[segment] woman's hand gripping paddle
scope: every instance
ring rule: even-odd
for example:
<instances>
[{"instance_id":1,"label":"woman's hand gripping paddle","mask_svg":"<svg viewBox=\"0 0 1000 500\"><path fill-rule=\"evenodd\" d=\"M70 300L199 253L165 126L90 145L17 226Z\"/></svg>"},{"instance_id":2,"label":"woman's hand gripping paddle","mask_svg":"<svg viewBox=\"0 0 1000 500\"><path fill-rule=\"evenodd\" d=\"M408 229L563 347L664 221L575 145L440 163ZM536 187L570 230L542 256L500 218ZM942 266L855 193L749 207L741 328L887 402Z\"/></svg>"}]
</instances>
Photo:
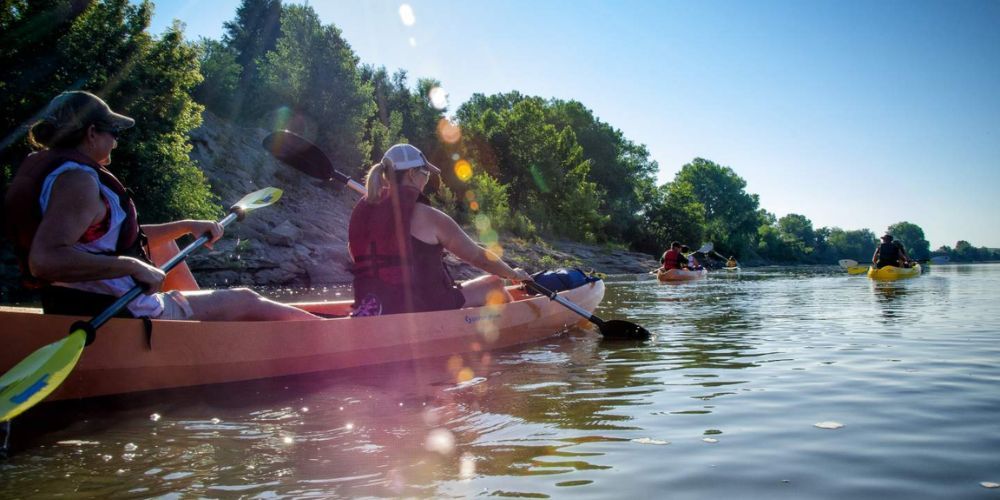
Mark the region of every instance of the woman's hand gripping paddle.
<instances>
[{"instance_id":1,"label":"woman's hand gripping paddle","mask_svg":"<svg viewBox=\"0 0 1000 500\"><path fill-rule=\"evenodd\" d=\"M0 377L0 422L10 420L42 400L57 388L67 377L75 366L85 346L94 340L96 330L105 323L143 291L142 287L137 285L123 295L102 313L90 320L75 323L67 337L42 347L31 354ZM276 188L268 187L249 194L232 206L228 215L218 222L224 227L236 220L241 220L248 212L271 205L281 197L282 191ZM167 273L181 262L191 253L209 241L210 235L202 235L178 253L159 269Z\"/></svg>"}]
</instances>

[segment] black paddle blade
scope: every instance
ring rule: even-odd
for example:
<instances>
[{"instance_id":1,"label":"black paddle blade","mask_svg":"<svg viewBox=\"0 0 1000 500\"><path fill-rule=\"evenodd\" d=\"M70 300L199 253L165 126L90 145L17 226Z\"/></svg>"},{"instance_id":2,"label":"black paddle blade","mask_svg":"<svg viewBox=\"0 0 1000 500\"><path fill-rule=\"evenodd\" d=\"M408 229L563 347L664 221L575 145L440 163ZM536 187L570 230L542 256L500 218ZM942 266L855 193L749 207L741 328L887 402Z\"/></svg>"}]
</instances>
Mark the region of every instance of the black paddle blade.
<instances>
[{"instance_id":1,"label":"black paddle blade","mask_svg":"<svg viewBox=\"0 0 1000 500\"><path fill-rule=\"evenodd\" d=\"M280 130L268 134L262 142L262 146L280 161L306 174L319 179L329 180L338 176L329 159L316 145L296 134L286 130Z\"/></svg>"},{"instance_id":2,"label":"black paddle blade","mask_svg":"<svg viewBox=\"0 0 1000 500\"><path fill-rule=\"evenodd\" d=\"M608 320L603 322L599 325L601 334L607 339L620 340L646 340L652 337L650 332L637 324L622 320Z\"/></svg>"}]
</instances>

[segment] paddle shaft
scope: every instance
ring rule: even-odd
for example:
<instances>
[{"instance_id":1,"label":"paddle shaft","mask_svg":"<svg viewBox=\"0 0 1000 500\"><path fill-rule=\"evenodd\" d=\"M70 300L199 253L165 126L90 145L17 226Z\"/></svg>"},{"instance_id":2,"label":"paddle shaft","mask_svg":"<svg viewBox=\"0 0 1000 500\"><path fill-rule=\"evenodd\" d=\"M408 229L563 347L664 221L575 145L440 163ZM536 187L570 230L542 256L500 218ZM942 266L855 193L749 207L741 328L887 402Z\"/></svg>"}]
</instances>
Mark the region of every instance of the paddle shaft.
<instances>
[{"instance_id":1,"label":"paddle shaft","mask_svg":"<svg viewBox=\"0 0 1000 500\"><path fill-rule=\"evenodd\" d=\"M94 329L99 328L130 302L140 295L144 289L141 285L137 285L123 295L104 311L92 319L89 323ZM201 236L181 250L163 265L160 270L167 273L179 264L191 253L209 241L210 235L206 234ZM235 210L218 222L221 226L225 227L237 219L238 215Z\"/></svg>"},{"instance_id":2,"label":"paddle shaft","mask_svg":"<svg viewBox=\"0 0 1000 500\"><path fill-rule=\"evenodd\" d=\"M555 292L550 290L535 282L526 280L525 284L529 287L546 296L552 300L559 303L579 315L594 323L600 327L604 325L605 321L572 302L560 296Z\"/></svg>"}]
</instances>

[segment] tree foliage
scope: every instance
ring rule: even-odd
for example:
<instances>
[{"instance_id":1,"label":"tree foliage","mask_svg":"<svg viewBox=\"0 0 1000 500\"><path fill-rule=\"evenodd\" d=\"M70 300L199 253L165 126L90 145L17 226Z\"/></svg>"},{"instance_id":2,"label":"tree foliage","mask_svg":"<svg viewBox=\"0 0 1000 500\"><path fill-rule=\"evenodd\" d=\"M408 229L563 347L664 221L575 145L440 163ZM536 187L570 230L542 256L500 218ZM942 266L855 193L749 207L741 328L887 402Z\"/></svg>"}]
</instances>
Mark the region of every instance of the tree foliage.
<instances>
[{"instance_id":1,"label":"tree foliage","mask_svg":"<svg viewBox=\"0 0 1000 500\"><path fill-rule=\"evenodd\" d=\"M887 232L892 235L897 240L903 243L909 256L914 259L921 260L928 259L930 254L929 243L925 238L924 233L921 227L915 224L904 221L889 226Z\"/></svg>"},{"instance_id":2,"label":"tree foliage","mask_svg":"<svg viewBox=\"0 0 1000 500\"><path fill-rule=\"evenodd\" d=\"M746 182L729 167L724 167L706 159L695 158L692 162L684 165L675 177L673 183L685 183L690 185L695 198L703 205L705 221L704 236L715 244L721 254L739 254L745 250L751 248L759 228L757 212L759 204L758 195L745 192Z\"/></svg>"}]
</instances>

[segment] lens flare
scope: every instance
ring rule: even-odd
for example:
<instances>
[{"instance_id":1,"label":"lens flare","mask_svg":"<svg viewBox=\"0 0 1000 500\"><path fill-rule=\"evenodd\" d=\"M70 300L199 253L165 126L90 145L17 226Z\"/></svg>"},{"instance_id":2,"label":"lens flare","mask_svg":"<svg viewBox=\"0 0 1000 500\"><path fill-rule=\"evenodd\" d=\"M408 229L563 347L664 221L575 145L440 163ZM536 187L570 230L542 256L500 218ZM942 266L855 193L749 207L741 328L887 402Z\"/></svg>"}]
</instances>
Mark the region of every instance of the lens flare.
<instances>
[{"instance_id":1,"label":"lens flare","mask_svg":"<svg viewBox=\"0 0 1000 500\"><path fill-rule=\"evenodd\" d=\"M456 375L456 383L464 383L469 381L474 378L474 373L472 369L468 367L463 367Z\"/></svg>"},{"instance_id":2,"label":"lens flare","mask_svg":"<svg viewBox=\"0 0 1000 500\"><path fill-rule=\"evenodd\" d=\"M455 445L455 440L453 434L446 429L439 428L430 431L425 442L425 449L445 455L449 455L453 452Z\"/></svg>"},{"instance_id":3,"label":"lens flare","mask_svg":"<svg viewBox=\"0 0 1000 500\"><path fill-rule=\"evenodd\" d=\"M442 118L438 123L437 128L437 132L442 141L446 143L453 144L459 141L461 137L461 131L458 125L451 122L444 118Z\"/></svg>"},{"instance_id":4,"label":"lens flare","mask_svg":"<svg viewBox=\"0 0 1000 500\"><path fill-rule=\"evenodd\" d=\"M470 201L469 206L470 210L474 211L474 212L479 210L480 208L479 203L475 201Z\"/></svg>"},{"instance_id":5,"label":"lens flare","mask_svg":"<svg viewBox=\"0 0 1000 500\"><path fill-rule=\"evenodd\" d=\"M415 23L415 16L414 12L412 8L409 4L401 4L398 10L399 15L402 22L405 26L413 26Z\"/></svg>"},{"instance_id":6,"label":"lens flare","mask_svg":"<svg viewBox=\"0 0 1000 500\"><path fill-rule=\"evenodd\" d=\"M506 297L504 293L497 290L491 290L487 295L486 300L486 304L491 306L496 305L500 305L506 303Z\"/></svg>"},{"instance_id":7,"label":"lens flare","mask_svg":"<svg viewBox=\"0 0 1000 500\"><path fill-rule=\"evenodd\" d=\"M428 96L432 104L436 109L443 110L448 106L448 96L446 91L441 86L434 86L429 92Z\"/></svg>"},{"instance_id":8,"label":"lens flare","mask_svg":"<svg viewBox=\"0 0 1000 500\"><path fill-rule=\"evenodd\" d=\"M465 160L460 160L455 163L454 170L456 177L460 180L464 182L468 182L472 177L473 173L471 164Z\"/></svg>"}]
</instances>

